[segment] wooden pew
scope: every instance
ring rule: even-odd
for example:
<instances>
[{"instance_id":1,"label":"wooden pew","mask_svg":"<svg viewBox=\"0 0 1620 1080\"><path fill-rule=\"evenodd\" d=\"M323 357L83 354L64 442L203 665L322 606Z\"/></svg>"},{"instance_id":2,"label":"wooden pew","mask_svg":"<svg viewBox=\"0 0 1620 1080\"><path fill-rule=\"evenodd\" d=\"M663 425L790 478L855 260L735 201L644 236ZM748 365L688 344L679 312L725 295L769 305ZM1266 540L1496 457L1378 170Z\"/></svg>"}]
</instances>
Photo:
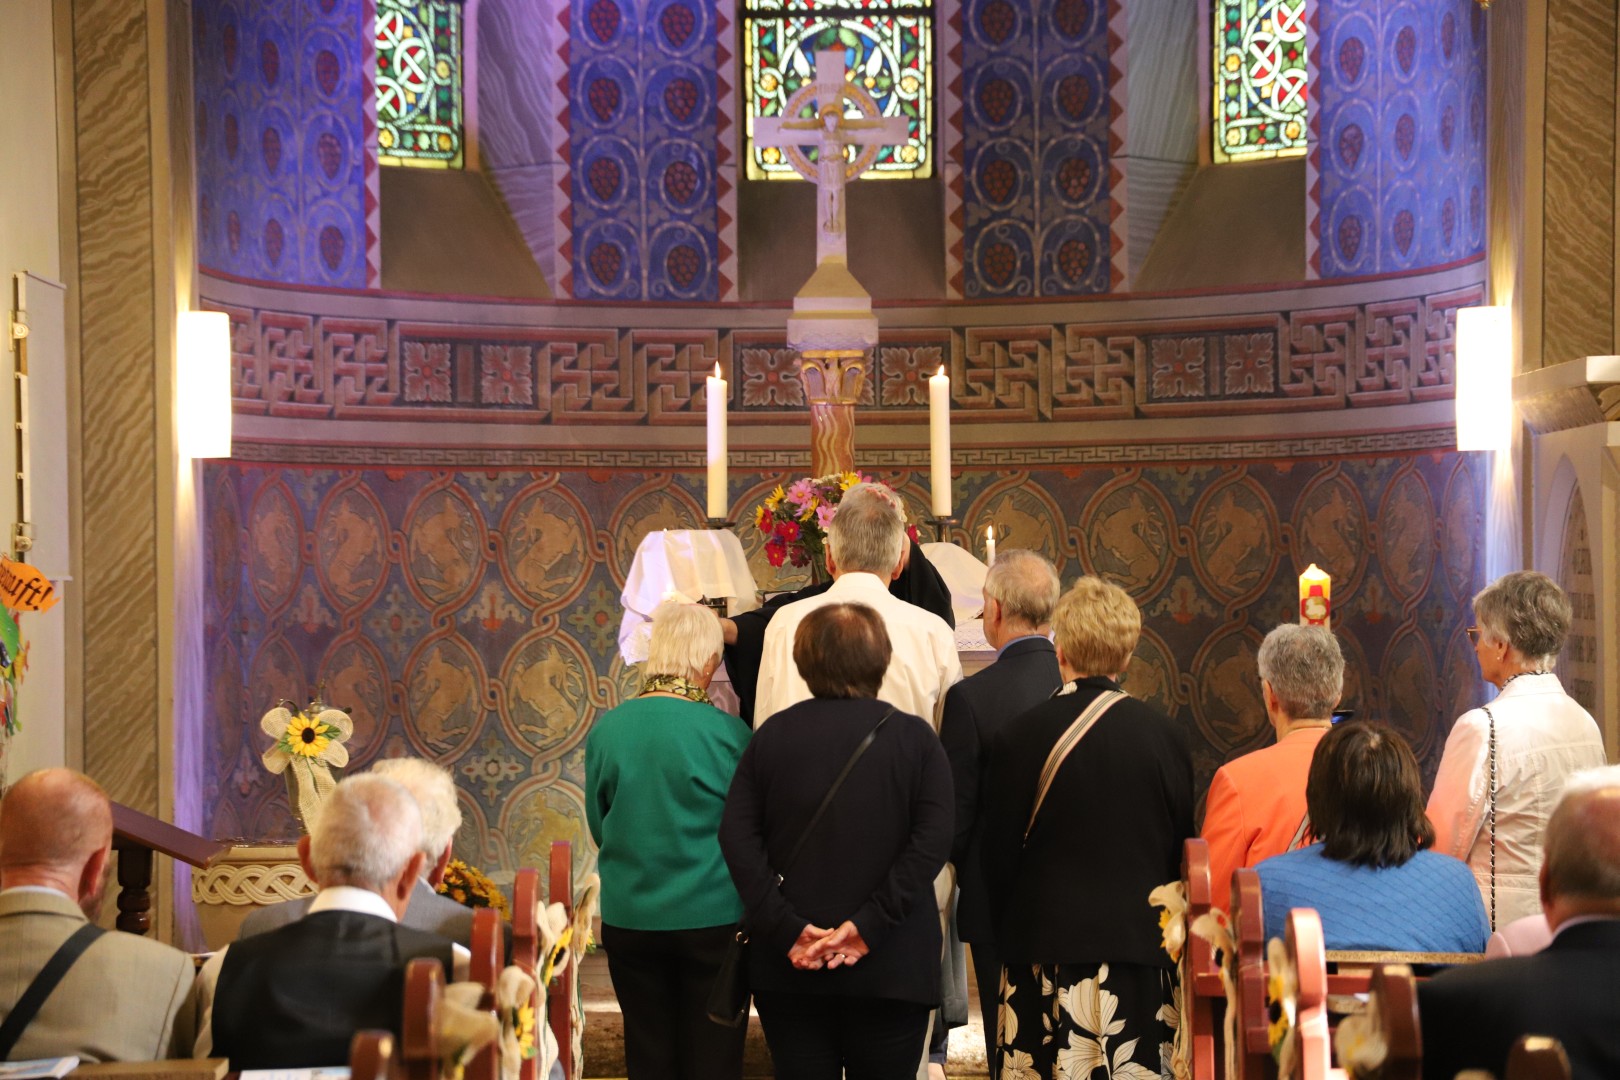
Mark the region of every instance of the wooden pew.
<instances>
[{"instance_id":1,"label":"wooden pew","mask_svg":"<svg viewBox=\"0 0 1620 1080\"><path fill-rule=\"evenodd\" d=\"M531 867L518 870L514 878L512 936L512 962L536 980L537 988L530 1007L535 1009L536 1024L542 1022L537 1006L545 988L537 986L540 975L540 941L538 911L541 900L539 872ZM520 1069L520 1080L537 1080L537 1057L531 1057L523 1062ZM540 1032L536 1031L536 1039L540 1039Z\"/></svg>"},{"instance_id":2,"label":"wooden pew","mask_svg":"<svg viewBox=\"0 0 1620 1080\"><path fill-rule=\"evenodd\" d=\"M1223 1054L1220 1027L1225 1011L1225 994L1211 943L1190 932L1193 922L1210 911L1212 906L1212 890L1207 841L1194 837L1185 842L1181 874L1188 906L1186 917L1188 928L1186 951L1182 962L1183 1000L1182 1023L1191 1026L1189 1040L1193 1080L1217 1080L1217 1063Z\"/></svg>"},{"instance_id":3,"label":"wooden pew","mask_svg":"<svg viewBox=\"0 0 1620 1080\"><path fill-rule=\"evenodd\" d=\"M1261 1080L1274 1075L1270 1052L1266 994L1264 921L1258 873L1252 868L1240 868L1234 872L1230 921L1237 952L1235 977L1238 1014L1235 1026L1237 1043L1233 1056L1237 1075L1226 1080Z\"/></svg>"},{"instance_id":4,"label":"wooden pew","mask_svg":"<svg viewBox=\"0 0 1620 1080\"><path fill-rule=\"evenodd\" d=\"M495 996L496 980L500 972L503 949L503 929L500 914L492 908L485 907L474 910L468 977L470 981L479 984L485 989L478 1005L480 1009L494 1010L496 1006ZM465 1080L499 1080L499 1045L486 1046L477 1053L465 1069Z\"/></svg>"},{"instance_id":5,"label":"wooden pew","mask_svg":"<svg viewBox=\"0 0 1620 1080\"><path fill-rule=\"evenodd\" d=\"M1342 1080L1349 1074L1332 1064L1333 1051L1328 1012L1328 972L1322 925L1316 911L1297 907L1288 914L1285 949L1298 978L1296 1033L1301 1080ZM1378 1073L1380 1080L1421 1080L1421 1035L1418 1021L1416 988L1409 969L1393 965L1374 974L1370 984L1379 1011L1379 1027L1389 1051Z\"/></svg>"},{"instance_id":6,"label":"wooden pew","mask_svg":"<svg viewBox=\"0 0 1620 1080\"><path fill-rule=\"evenodd\" d=\"M389 1080L395 1040L390 1032L378 1030L362 1030L356 1032L351 1042L349 1064L351 1080Z\"/></svg>"},{"instance_id":7,"label":"wooden pew","mask_svg":"<svg viewBox=\"0 0 1620 1080\"><path fill-rule=\"evenodd\" d=\"M442 964L430 958L420 958L409 961L406 968L405 997L399 1052L399 1075L402 1080L439 1080L440 1058L437 1035L437 1013L444 986Z\"/></svg>"},{"instance_id":8,"label":"wooden pew","mask_svg":"<svg viewBox=\"0 0 1620 1080\"><path fill-rule=\"evenodd\" d=\"M1545 1036L1527 1035L1520 1038L1510 1051L1504 1080L1571 1080L1571 1066L1560 1040Z\"/></svg>"},{"instance_id":9,"label":"wooden pew","mask_svg":"<svg viewBox=\"0 0 1620 1080\"><path fill-rule=\"evenodd\" d=\"M580 1080L582 1062L575 1056L573 1032L576 1011L573 991L577 980L560 976L547 990L548 1020L558 1045L564 1080ZM550 853L548 894L551 902L563 903L571 921L574 914L573 862L571 844L567 841L553 841ZM582 963L585 956L585 942L579 941L570 945L573 965Z\"/></svg>"}]
</instances>

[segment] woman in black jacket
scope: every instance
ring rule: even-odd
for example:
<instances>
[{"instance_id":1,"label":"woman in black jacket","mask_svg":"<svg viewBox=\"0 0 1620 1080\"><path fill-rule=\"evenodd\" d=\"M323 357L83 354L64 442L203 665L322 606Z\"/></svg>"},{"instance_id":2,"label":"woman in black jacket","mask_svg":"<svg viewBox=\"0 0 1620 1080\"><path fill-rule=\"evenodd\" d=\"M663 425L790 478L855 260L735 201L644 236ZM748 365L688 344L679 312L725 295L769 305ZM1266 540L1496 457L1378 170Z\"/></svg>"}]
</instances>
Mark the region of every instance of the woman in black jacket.
<instances>
[{"instance_id":1,"label":"woman in black jacket","mask_svg":"<svg viewBox=\"0 0 1620 1080\"><path fill-rule=\"evenodd\" d=\"M745 908L744 923L750 937L750 982L779 1080L889 1080L912 1076L921 1060L929 1010L938 1002L942 940L932 884L948 857L955 822L949 761L929 724L875 699L892 651L881 618L864 604L836 604L817 609L797 628L793 659L815 698L783 710L754 735L736 771L721 823L720 844ZM856 748L876 732L789 865L806 827Z\"/></svg>"},{"instance_id":2,"label":"woman in black jacket","mask_svg":"<svg viewBox=\"0 0 1620 1080\"><path fill-rule=\"evenodd\" d=\"M1178 878L1183 841L1193 834L1193 774L1184 731L1156 708L1121 694L1118 683L1140 636L1140 612L1127 593L1113 584L1082 577L1060 601L1052 620L1058 661L1065 689L1002 727L993 744L984 789L983 870L1003 965L995 1074L1021 1080L1071 1075L1088 1077L1100 1066L1115 1080L1145 1080L1158 1075L1171 1038L1173 972L1148 895L1155 887ZM1073 748L1053 770L1047 766L1060 742ZM1089 712L1096 717L1075 742L1076 721ZM1051 784L1036 809L1044 773ZM1099 717L1092 707L1111 702Z\"/></svg>"}]
</instances>

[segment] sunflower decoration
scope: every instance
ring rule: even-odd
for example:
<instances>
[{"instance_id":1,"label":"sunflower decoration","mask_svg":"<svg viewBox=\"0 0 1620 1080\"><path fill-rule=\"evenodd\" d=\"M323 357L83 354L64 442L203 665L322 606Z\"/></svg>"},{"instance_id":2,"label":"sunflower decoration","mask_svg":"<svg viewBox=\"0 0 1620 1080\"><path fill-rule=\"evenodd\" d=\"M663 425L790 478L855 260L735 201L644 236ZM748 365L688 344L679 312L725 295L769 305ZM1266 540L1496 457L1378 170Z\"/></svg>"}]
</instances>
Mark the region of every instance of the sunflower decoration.
<instances>
[{"instance_id":1,"label":"sunflower decoration","mask_svg":"<svg viewBox=\"0 0 1620 1080\"><path fill-rule=\"evenodd\" d=\"M533 975L514 965L504 968L497 977L495 994L496 1010L501 1022L500 1057L501 1080L518 1080L524 1062L537 1056L536 1030L536 981Z\"/></svg>"},{"instance_id":2,"label":"sunflower decoration","mask_svg":"<svg viewBox=\"0 0 1620 1080\"><path fill-rule=\"evenodd\" d=\"M1334 1046L1336 1057L1347 1076L1354 1080L1377 1075L1389 1057L1389 1041L1382 1028L1379 992L1375 986L1366 999L1341 1021L1334 1034Z\"/></svg>"},{"instance_id":3,"label":"sunflower decoration","mask_svg":"<svg viewBox=\"0 0 1620 1080\"><path fill-rule=\"evenodd\" d=\"M338 782L331 771L348 765L349 753L345 743L353 732L353 722L344 710L327 706L318 695L303 710L290 701L284 700L261 717L261 729L275 741L261 758L269 773L286 775L293 813L307 833L322 805Z\"/></svg>"},{"instance_id":4,"label":"sunflower decoration","mask_svg":"<svg viewBox=\"0 0 1620 1080\"><path fill-rule=\"evenodd\" d=\"M1269 1044L1280 1077L1285 1079L1294 1075L1298 1056L1297 1037L1297 1007L1299 991L1298 974L1281 939L1273 938L1267 944L1267 976L1266 994Z\"/></svg>"},{"instance_id":5,"label":"sunflower decoration","mask_svg":"<svg viewBox=\"0 0 1620 1080\"><path fill-rule=\"evenodd\" d=\"M1182 1022L1184 1011L1184 989L1190 983L1189 960L1186 954L1189 909L1184 882L1177 880L1154 888L1149 895L1149 904L1160 909L1159 920L1162 946L1177 968L1171 1004L1160 1009L1158 1018L1172 1028L1175 1038L1160 1050L1168 1073L1175 1080L1191 1080L1191 1026Z\"/></svg>"},{"instance_id":6,"label":"sunflower decoration","mask_svg":"<svg viewBox=\"0 0 1620 1080\"><path fill-rule=\"evenodd\" d=\"M490 907L499 912L503 919L510 920L511 915L509 903L498 885L482 871L459 859L452 858L447 864L443 878L436 891L469 908Z\"/></svg>"}]
</instances>

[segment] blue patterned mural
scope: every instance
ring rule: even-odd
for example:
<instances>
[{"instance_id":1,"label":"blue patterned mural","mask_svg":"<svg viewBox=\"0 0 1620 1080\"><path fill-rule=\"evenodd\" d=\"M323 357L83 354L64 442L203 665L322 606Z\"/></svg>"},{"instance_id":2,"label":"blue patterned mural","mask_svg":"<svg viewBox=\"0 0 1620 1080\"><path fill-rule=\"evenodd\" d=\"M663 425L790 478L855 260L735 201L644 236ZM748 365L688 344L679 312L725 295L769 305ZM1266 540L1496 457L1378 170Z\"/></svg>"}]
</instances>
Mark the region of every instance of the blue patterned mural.
<instances>
[{"instance_id":1,"label":"blue patterned mural","mask_svg":"<svg viewBox=\"0 0 1620 1080\"><path fill-rule=\"evenodd\" d=\"M1447 263L1483 252L1485 231L1485 17L1474 0L1336 0L1314 7L1312 44L1315 201L1312 271L1325 278L1392 272Z\"/></svg>"},{"instance_id":2,"label":"blue patterned mural","mask_svg":"<svg viewBox=\"0 0 1620 1080\"><path fill-rule=\"evenodd\" d=\"M241 0L196 0L193 10L199 264L243 277L294 284L359 287L374 283L375 238L367 228L367 160L374 134L368 125L370 4L365 0L310 0L269 4Z\"/></svg>"},{"instance_id":3,"label":"blue patterned mural","mask_svg":"<svg viewBox=\"0 0 1620 1080\"><path fill-rule=\"evenodd\" d=\"M716 301L720 298L718 93L715 7L692 0L573 0L570 30L568 86L569 113L572 296L587 299Z\"/></svg>"},{"instance_id":4,"label":"blue patterned mural","mask_svg":"<svg viewBox=\"0 0 1620 1080\"><path fill-rule=\"evenodd\" d=\"M1115 283L1111 265L1111 231L1118 208L1111 199L1109 128L1112 123L1110 18L1123 22L1123 15L1094 0L967 0L962 15L963 289L968 298L1072 295L1110 291Z\"/></svg>"}]
</instances>

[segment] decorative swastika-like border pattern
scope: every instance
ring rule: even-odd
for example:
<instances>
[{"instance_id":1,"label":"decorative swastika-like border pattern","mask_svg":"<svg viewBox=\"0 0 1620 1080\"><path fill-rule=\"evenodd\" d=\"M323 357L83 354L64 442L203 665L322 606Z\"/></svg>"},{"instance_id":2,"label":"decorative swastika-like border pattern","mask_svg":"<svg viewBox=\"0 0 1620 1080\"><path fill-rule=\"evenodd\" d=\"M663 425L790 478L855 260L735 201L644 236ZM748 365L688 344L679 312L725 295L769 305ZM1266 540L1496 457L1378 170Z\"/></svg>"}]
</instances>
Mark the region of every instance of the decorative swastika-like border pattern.
<instances>
[{"instance_id":1,"label":"decorative swastika-like border pattern","mask_svg":"<svg viewBox=\"0 0 1620 1080\"><path fill-rule=\"evenodd\" d=\"M1013 324L975 325L976 308L947 312L962 324L884 329L859 409L903 423L925 422L927 377L942 365L952 376L954 418L963 422L1119 420L1345 409L1427 402L1452 396L1456 310L1484 301L1484 285L1470 284L1422 295L1233 315L1165 317L1173 302L1146 305L1150 316L1103 323L1039 320ZM232 318L233 391L238 412L310 419L495 423L539 425L701 425L705 376L718 364L730 380L732 419L769 424L803 411L805 398L783 330L745 326L654 327L467 324L358 315L333 316L204 301ZM715 308L715 321L731 321L733 312Z\"/></svg>"}]
</instances>

